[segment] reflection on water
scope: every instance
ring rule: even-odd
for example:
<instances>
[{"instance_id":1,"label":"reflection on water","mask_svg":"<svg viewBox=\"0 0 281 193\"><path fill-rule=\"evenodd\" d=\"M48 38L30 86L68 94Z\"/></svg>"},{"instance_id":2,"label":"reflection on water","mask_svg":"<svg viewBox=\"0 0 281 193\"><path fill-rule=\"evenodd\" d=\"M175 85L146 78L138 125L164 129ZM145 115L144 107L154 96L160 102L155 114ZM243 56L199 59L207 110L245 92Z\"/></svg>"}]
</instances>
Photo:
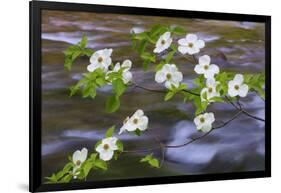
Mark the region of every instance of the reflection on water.
<instances>
[{"instance_id":1,"label":"reflection on water","mask_svg":"<svg viewBox=\"0 0 281 193\"><path fill-rule=\"evenodd\" d=\"M201 52L212 56L212 62L218 64L222 69L240 72L264 72L264 25L256 23L206 20L119 15L71 12L43 11L42 38L43 63L42 70L42 109L42 142L43 176L48 176L62 167L67 160L67 156L76 150L86 147L92 150L96 142L103 137L104 131L112 125L116 125L119 129L126 116L131 115L138 108L143 109L150 119L149 130L141 137L126 135L119 136L127 149L141 149L156 146L151 137L156 135L164 142L168 144L180 144L191 138L199 135L193 124L194 110L191 104L184 104L178 100L164 102L162 93L149 93L136 88L129 88L127 93L123 96L121 101L122 105L118 113L108 114L104 112L104 104L106 99L110 94L110 85L100 89L95 100L87 99L82 99L78 96L68 97L68 87L81 78L81 74L85 72L89 61L85 58L79 59L71 72L66 72L63 68L63 51L67 46L77 43L83 34L87 35L89 39L89 47L96 49L107 48L114 48L113 61L117 62L129 58L134 62L132 70L134 81L147 87L161 89L162 85L157 85L154 80L154 75L152 71L144 73L141 67L141 60L131 48L131 32L139 33L155 24L179 25L186 28L189 32L194 33L206 41L206 47ZM256 121L242 115L239 119L226 127L215 131L205 138L186 147L166 150L165 163L161 169L155 170L139 163L141 154L129 154L121 156L120 160L112 162L109 169L106 173L100 172L91 173L88 180L96 180L175 175L260 170L264 170L264 123ZM250 112L264 118L264 102L252 93L241 101ZM193 65L177 55L174 61L184 74L184 82L192 86L192 79L196 76L193 71ZM214 112L218 121L225 121L236 112L231 106L224 104L215 104L208 110ZM159 152L152 152L157 156L161 157Z\"/></svg>"}]
</instances>

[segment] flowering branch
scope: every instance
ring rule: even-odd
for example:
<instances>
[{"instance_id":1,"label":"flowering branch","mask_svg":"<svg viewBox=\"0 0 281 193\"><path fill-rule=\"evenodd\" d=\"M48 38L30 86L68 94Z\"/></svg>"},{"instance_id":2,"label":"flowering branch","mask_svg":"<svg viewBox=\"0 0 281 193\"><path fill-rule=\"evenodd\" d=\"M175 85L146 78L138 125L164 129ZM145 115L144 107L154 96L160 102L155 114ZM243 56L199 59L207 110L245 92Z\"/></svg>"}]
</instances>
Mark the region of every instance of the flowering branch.
<instances>
[{"instance_id":1,"label":"flowering branch","mask_svg":"<svg viewBox=\"0 0 281 193\"><path fill-rule=\"evenodd\" d=\"M156 146L144 149L128 150L123 148L123 144L118 138L114 136L115 126L110 127L106 132L104 138L96 143L95 148L95 153L88 154L88 149L84 148L80 150L75 151L69 161L62 170L45 179L50 183L64 183L73 180L85 180L91 170L107 170L110 162L113 159L117 160L121 153L137 153L152 152L140 160L141 163L148 163L151 167L158 168L162 166L164 162L166 149L183 147L193 143L207 136L216 129L222 128L229 124L242 114L260 121L266 120L253 115L246 111L240 101L240 97L246 97L249 92L254 91L264 100L265 96L264 91L264 85L265 79L264 74L237 74L230 72L222 72L217 64L212 64L210 55L196 56L205 46L205 42L197 37L195 34L187 34L183 28L179 27L169 27L160 25L156 25L149 30L138 34L132 33L133 46L143 61L143 65L145 72L151 64L155 64L155 81L160 84L164 84L167 90L161 90L148 88L133 82L133 75L130 70L132 67L132 62L128 59L123 61L122 63L118 62L114 65L111 57L113 49L106 49L94 51L86 47L88 39L84 36L78 44L71 46L64 52L65 56L65 68L71 71L72 64L78 57L85 56L89 57L90 63L87 67L88 72L83 74L83 78L70 88L70 97L80 92L84 98L88 97L94 99L97 93L96 89L107 85L111 85L113 95L108 98L106 102L106 111L110 113L116 112L120 106L120 99L126 91L128 87L138 88L150 92L161 93L165 94L164 101L172 99L177 94L182 94L184 102L193 102L195 109L195 114L194 123L197 130L204 133L181 144L173 145L165 144L157 137L153 137ZM138 109L132 116L125 119L122 127L120 128L119 135L125 132L133 133L139 136L148 128L149 119L141 109ZM172 63L173 58L175 54L179 54L190 62L194 64L194 72L199 76L193 80L195 86L190 90L187 85L183 83L183 74L176 65ZM213 126L215 119L215 114L207 111L208 106L213 103L222 103L227 102L233 106L237 111L230 119L217 126ZM156 150L161 150L161 163L151 154ZM186 34L186 37L179 39L175 42L172 36L180 36ZM151 45L155 47L151 51Z\"/></svg>"}]
</instances>

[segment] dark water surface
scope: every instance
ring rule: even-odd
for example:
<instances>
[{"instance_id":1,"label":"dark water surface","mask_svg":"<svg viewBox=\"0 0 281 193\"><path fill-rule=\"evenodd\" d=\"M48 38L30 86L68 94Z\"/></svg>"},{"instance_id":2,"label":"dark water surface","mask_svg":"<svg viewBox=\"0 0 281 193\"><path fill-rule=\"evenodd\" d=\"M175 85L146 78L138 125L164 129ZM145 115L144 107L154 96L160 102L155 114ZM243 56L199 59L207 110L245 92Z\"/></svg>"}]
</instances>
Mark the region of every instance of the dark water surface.
<instances>
[{"instance_id":1,"label":"dark water surface","mask_svg":"<svg viewBox=\"0 0 281 193\"><path fill-rule=\"evenodd\" d=\"M106 97L110 95L110 86L106 87L99 90L96 99L83 99L79 96L68 98L68 88L80 79L89 62L87 58L78 59L70 73L63 69L63 50L72 44L76 44L85 33L89 39L89 47L95 49L114 48L112 56L114 63L128 58L133 61L132 73L135 82L150 88L162 88L154 80L154 75L152 71L144 73L141 66L141 60L131 48L131 31L140 32L156 24L178 25L184 27L191 33L195 33L202 39L206 40L206 46L200 54L207 54L212 56L213 62L219 65L222 70L228 70L240 72L264 72L265 59L264 44L264 25L256 23L207 20L153 17L86 13L50 11L43 11L42 38L43 63L42 70L42 143L43 176L48 176L61 169L67 161L67 156L72 154L75 150L86 147L92 152L95 143L103 137L106 128L116 124L119 129L124 119L139 108L144 110L149 119L149 129L142 137L136 137L129 135L118 136L124 143L126 149L139 149L156 146L151 137L156 135L164 142L168 144L179 144L198 134L193 123L194 111L191 104L184 104L178 99L167 102L163 101L163 95L158 93L148 93L142 90L132 88L122 97L120 110L116 113L110 114L105 113L104 108ZM108 171L104 172L96 171L87 179L93 181L98 180L160 176L247 171L264 170L264 123L242 115L235 121L223 128L213 132L207 137L190 145L180 148L168 149L165 153L165 161L162 169L153 169L146 165L138 162L142 154L125 154L117 161L112 162ZM248 111L260 117L264 117L264 102L252 92L242 102L246 107ZM214 104L208 110L214 111L217 122L227 120L236 112L232 107L226 104ZM177 57L175 61L184 75L184 82L189 83L196 75L193 70L194 64L189 63L181 57ZM160 152L153 153L160 158Z\"/></svg>"}]
</instances>

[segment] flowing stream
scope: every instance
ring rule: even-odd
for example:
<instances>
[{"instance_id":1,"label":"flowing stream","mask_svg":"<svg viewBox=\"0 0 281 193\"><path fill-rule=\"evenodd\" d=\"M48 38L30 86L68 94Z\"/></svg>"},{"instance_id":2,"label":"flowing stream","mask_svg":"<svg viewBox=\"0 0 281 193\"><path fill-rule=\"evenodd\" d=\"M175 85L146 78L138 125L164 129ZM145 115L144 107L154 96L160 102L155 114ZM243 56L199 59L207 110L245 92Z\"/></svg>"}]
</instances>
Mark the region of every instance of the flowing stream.
<instances>
[{"instance_id":1,"label":"flowing stream","mask_svg":"<svg viewBox=\"0 0 281 193\"><path fill-rule=\"evenodd\" d=\"M99 89L96 99L83 99L79 96L68 97L68 88L80 79L89 62L86 58L79 59L74 65L71 73L63 69L63 50L72 44L76 44L85 33L89 39L89 47L94 49L113 48L113 62L122 61L127 58L133 61L132 73L134 81L141 85L151 88L159 89L164 88L155 82L153 70L144 73L140 59L131 47L131 31L139 33L155 24L178 25L184 27L191 33L195 33L202 39L206 41L206 46L200 54L207 54L212 56L212 63L218 64L222 70L241 72L264 72L265 59L264 44L264 25L257 23L224 21L138 16L73 12L43 11L42 18L42 144L42 168L43 176L49 176L54 172L60 170L67 161L67 157L76 150L86 147L92 152L94 148L94 144L103 137L105 130L113 124L120 128L124 119L139 108L144 110L145 114L149 117L149 129L140 137L125 134L118 137L122 140L126 149L142 149L155 146L152 136L157 135L164 143L177 145L184 142L191 137L199 135L193 123L194 110L191 104L185 104L178 98L164 103L164 95L160 93L149 93L143 90L130 88L122 98L120 110L116 113L108 114L104 111L106 97L110 95L110 86ZM125 154L117 161L112 161L109 170L105 172L96 171L91 173L88 179L92 181L110 179L197 174L264 170L264 123L243 115L225 127L212 132L208 137L184 147L169 149L165 152L165 161L161 169L153 169L146 165L138 162L142 154ZM251 92L242 102L250 113L264 118L264 102L255 94ZM192 86L192 80L196 75L193 70L194 65L177 55L174 61L184 75L184 82ZM232 106L225 104L214 104L208 110L214 112L217 121L225 121L236 113ZM155 150L154 155L161 160L161 152Z\"/></svg>"}]
</instances>

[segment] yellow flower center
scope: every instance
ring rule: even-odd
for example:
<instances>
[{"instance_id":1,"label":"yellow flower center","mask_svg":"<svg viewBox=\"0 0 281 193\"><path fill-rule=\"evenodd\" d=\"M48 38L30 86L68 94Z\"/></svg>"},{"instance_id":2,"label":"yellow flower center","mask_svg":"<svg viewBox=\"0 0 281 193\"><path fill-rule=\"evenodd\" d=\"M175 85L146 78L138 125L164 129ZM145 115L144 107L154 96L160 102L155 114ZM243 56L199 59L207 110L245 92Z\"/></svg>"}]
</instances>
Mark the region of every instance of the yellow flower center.
<instances>
[{"instance_id":1,"label":"yellow flower center","mask_svg":"<svg viewBox=\"0 0 281 193\"><path fill-rule=\"evenodd\" d=\"M167 42L164 40L162 40L161 43L163 45Z\"/></svg>"},{"instance_id":2,"label":"yellow flower center","mask_svg":"<svg viewBox=\"0 0 281 193\"><path fill-rule=\"evenodd\" d=\"M105 149L103 150L108 150L109 149L109 145L108 144L104 144L103 148Z\"/></svg>"},{"instance_id":3,"label":"yellow flower center","mask_svg":"<svg viewBox=\"0 0 281 193\"><path fill-rule=\"evenodd\" d=\"M138 119L135 118L133 121L134 124L137 124L138 123Z\"/></svg>"},{"instance_id":4,"label":"yellow flower center","mask_svg":"<svg viewBox=\"0 0 281 193\"><path fill-rule=\"evenodd\" d=\"M205 120L202 116L200 119L201 124L202 123L206 122L205 121Z\"/></svg>"},{"instance_id":5,"label":"yellow flower center","mask_svg":"<svg viewBox=\"0 0 281 193\"><path fill-rule=\"evenodd\" d=\"M205 64L207 65L204 65L204 69L207 70L208 70L209 66L210 65Z\"/></svg>"},{"instance_id":6,"label":"yellow flower center","mask_svg":"<svg viewBox=\"0 0 281 193\"><path fill-rule=\"evenodd\" d=\"M212 86L211 88L210 86L208 89L208 93L209 91L211 93L213 90Z\"/></svg>"},{"instance_id":7,"label":"yellow flower center","mask_svg":"<svg viewBox=\"0 0 281 193\"><path fill-rule=\"evenodd\" d=\"M188 47L192 48L194 46L193 43L189 43L188 46Z\"/></svg>"},{"instance_id":8,"label":"yellow flower center","mask_svg":"<svg viewBox=\"0 0 281 193\"><path fill-rule=\"evenodd\" d=\"M235 85L234 87L237 91L239 89L239 85Z\"/></svg>"},{"instance_id":9,"label":"yellow flower center","mask_svg":"<svg viewBox=\"0 0 281 193\"><path fill-rule=\"evenodd\" d=\"M101 57L100 58L99 56L98 61L100 64L103 60L103 58Z\"/></svg>"},{"instance_id":10,"label":"yellow flower center","mask_svg":"<svg viewBox=\"0 0 281 193\"><path fill-rule=\"evenodd\" d=\"M81 161L79 160L77 160L76 164L78 167L81 163Z\"/></svg>"},{"instance_id":11,"label":"yellow flower center","mask_svg":"<svg viewBox=\"0 0 281 193\"><path fill-rule=\"evenodd\" d=\"M168 74L166 74L167 81L168 80L170 80L172 76L171 75L169 72Z\"/></svg>"}]
</instances>

